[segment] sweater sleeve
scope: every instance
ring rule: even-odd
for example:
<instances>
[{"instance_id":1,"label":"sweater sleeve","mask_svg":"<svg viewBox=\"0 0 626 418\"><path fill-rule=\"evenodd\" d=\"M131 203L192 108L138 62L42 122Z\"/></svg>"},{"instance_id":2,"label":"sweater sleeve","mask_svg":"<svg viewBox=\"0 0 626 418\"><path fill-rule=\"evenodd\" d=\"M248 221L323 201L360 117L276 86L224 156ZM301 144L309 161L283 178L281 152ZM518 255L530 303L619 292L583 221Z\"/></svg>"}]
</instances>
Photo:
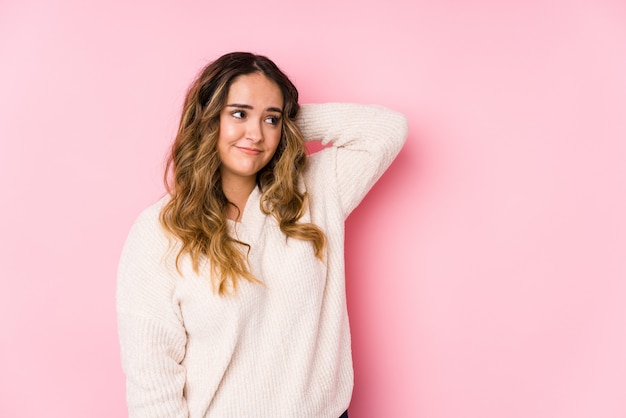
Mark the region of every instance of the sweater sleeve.
<instances>
[{"instance_id":1,"label":"sweater sleeve","mask_svg":"<svg viewBox=\"0 0 626 418\"><path fill-rule=\"evenodd\" d=\"M321 172L332 171L344 219L355 208L396 157L404 143L408 132L407 120L402 114L380 106L336 103L302 105L296 121L306 141L319 139L324 146L332 143L332 147L323 150L311 157L319 160Z\"/></svg>"},{"instance_id":2,"label":"sweater sleeve","mask_svg":"<svg viewBox=\"0 0 626 418\"><path fill-rule=\"evenodd\" d=\"M189 415L183 392L185 381L185 370L181 363L185 355L186 335L181 316L174 301L174 276L168 273L162 263L167 251L167 241L160 229L156 215L148 216L144 212L133 225L123 250L118 270L117 297L118 333L120 341L122 365L126 378L126 396L130 418L185 418Z\"/></svg>"}]
</instances>

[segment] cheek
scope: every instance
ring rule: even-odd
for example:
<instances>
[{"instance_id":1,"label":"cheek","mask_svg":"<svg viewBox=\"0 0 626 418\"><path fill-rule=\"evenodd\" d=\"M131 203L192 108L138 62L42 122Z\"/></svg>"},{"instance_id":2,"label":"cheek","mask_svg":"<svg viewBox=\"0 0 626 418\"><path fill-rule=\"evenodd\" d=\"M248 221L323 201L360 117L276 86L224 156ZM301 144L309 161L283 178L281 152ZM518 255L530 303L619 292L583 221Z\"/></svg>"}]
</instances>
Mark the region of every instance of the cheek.
<instances>
[{"instance_id":1,"label":"cheek","mask_svg":"<svg viewBox=\"0 0 626 418\"><path fill-rule=\"evenodd\" d=\"M282 130L278 130L276 131L272 131L266 138L266 143L271 144L271 148L275 151L277 149L280 142Z\"/></svg>"},{"instance_id":2,"label":"cheek","mask_svg":"<svg viewBox=\"0 0 626 418\"><path fill-rule=\"evenodd\" d=\"M227 142L238 138L238 131L237 126L232 123L227 122L221 119L220 123L220 127L219 142Z\"/></svg>"}]
</instances>

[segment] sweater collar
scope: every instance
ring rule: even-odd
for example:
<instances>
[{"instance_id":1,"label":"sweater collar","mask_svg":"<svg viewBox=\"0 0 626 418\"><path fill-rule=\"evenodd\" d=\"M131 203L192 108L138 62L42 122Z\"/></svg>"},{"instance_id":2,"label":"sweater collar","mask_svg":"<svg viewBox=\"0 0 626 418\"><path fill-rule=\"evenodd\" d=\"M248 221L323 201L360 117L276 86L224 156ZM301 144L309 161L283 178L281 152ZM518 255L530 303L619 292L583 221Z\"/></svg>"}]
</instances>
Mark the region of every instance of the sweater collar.
<instances>
[{"instance_id":1,"label":"sweater collar","mask_svg":"<svg viewBox=\"0 0 626 418\"><path fill-rule=\"evenodd\" d=\"M260 205L261 192L258 186L253 189L248 198L242 213L241 220L238 222L228 220L229 231L233 237L253 246L258 240L264 225L266 217L261 210Z\"/></svg>"}]
</instances>

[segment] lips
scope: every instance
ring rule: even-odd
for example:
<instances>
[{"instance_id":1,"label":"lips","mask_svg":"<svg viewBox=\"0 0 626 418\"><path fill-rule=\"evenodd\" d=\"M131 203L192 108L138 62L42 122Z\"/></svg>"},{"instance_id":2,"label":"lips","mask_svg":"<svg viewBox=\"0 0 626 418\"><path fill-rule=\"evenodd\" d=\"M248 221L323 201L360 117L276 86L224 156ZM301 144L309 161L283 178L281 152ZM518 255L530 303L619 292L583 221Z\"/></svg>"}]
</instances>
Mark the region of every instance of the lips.
<instances>
[{"instance_id":1,"label":"lips","mask_svg":"<svg viewBox=\"0 0 626 418\"><path fill-rule=\"evenodd\" d=\"M260 149L243 147L237 146L236 148L240 151L248 155L258 155L262 153L262 150Z\"/></svg>"}]
</instances>

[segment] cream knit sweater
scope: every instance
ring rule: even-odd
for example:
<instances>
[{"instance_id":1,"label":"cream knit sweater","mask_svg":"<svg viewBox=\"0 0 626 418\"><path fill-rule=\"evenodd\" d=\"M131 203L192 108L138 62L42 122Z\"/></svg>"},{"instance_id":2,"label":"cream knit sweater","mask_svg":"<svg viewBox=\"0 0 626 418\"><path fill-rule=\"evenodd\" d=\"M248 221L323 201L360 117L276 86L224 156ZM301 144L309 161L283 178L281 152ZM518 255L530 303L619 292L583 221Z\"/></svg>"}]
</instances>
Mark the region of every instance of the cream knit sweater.
<instances>
[{"instance_id":1,"label":"cream knit sweater","mask_svg":"<svg viewBox=\"0 0 626 418\"><path fill-rule=\"evenodd\" d=\"M248 200L240 223L230 222L231 233L252 246L249 256L252 273L264 282L264 286L242 280L235 296L219 296L212 291L206 266L197 276L186 259L181 263L182 276L176 273L173 261L177 251L170 251L168 238L160 226L158 217L165 198L142 213L133 225L124 248L118 271L117 310L123 369L126 375L127 399L130 418L272 417L305 417L338 418L349 406L353 385L350 337L344 286L344 221L390 164L402 146L407 133L406 120L402 115L381 107L345 104L303 105L297 120L306 140L318 140L334 145L310 156L302 180L310 199L309 210L302 219L320 226L327 236L327 251L324 263L315 257L311 243L284 237L273 217L263 215L259 207L260 191L254 190Z\"/></svg>"}]
</instances>

